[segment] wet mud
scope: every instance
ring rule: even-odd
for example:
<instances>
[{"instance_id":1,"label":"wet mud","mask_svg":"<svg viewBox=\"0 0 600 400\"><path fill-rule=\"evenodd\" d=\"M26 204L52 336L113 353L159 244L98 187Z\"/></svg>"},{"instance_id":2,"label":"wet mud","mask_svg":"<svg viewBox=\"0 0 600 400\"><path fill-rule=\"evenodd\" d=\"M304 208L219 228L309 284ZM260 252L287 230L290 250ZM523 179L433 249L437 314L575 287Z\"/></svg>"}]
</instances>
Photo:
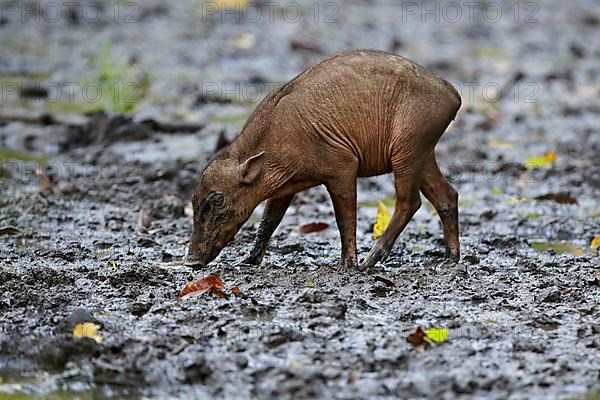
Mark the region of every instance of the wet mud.
<instances>
[{"instance_id":1,"label":"wet mud","mask_svg":"<svg viewBox=\"0 0 600 400\"><path fill-rule=\"evenodd\" d=\"M537 3L533 24L524 21L531 11L522 3L517 23L508 3L496 3L505 13L497 22L464 13L457 23L428 21L388 2L351 1L338 4L332 22L323 2L317 22L312 14L293 24L284 19L230 22L215 14L205 20L197 3L189 2L145 2L136 9L137 22L129 24L104 18L94 23L74 14L55 23L22 21L10 15L0 22L3 54L0 72L2 82L94 81L98 66L92 59L109 40L113 58L126 61L131 79L145 84L144 95L124 114L96 103L40 100L47 93L29 89L0 106L0 398L459 398L598 398L600 390L600 260L590 245L600 230L600 78L599 9L593 1ZM181 265L191 230L190 203L194 182L217 147L236 136L257 102L244 89L276 87L324 56L340 49L374 47L402 54L439 73L460 88L464 106L437 148L438 162L460 194L461 262L447 262L439 219L426 200L398 240L389 259L365 274L338 266L340 247L331 201L321 186L298 195L274 236L263 264L252 267L237 264L250 251L260 216L261 206L217 259L199 273ZM362 257L370 250L378 199L391 206L394 194L391 176L359 180L358 247ZM210 273L222 278L229 298L210 295L178 301L178 294L188 281ZM447 342L418 352L405 339L419 326L449 329ZM89 322L96 324L102 341L73 338L75 326ZM303 235L298 228L307 223L327 223L327 230ZM300 3L306 14L313 3ZM539 169L527 164L541 158ZM571 199L558 202L550 193Z\"/></svg>"}]
</instances>

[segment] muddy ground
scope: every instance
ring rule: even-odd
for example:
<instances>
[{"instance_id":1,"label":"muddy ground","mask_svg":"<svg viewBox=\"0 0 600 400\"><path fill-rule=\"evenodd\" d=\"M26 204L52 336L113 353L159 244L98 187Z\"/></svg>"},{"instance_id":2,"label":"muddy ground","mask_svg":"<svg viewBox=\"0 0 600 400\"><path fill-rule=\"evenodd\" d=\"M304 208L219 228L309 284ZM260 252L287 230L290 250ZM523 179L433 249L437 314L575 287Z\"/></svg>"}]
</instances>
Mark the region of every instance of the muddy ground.
<instances>
[{"instance_id":1,"label":"muddy ground","mask_svg":"<svg viewBox=\"0 0 600 400\"><path fill-rule=\"evenodd\" d=\"M459 2L460 17L445 3L400 3L355 0L341 3L302 3L299 21L285 2L259 17L243 9L239 19L211 11L196 1L121 3L87 1L56 19L46 2L38 3L38 15L9 12L5 1L0 26L0 76L4 89L0 109L1 176L0 221L0 398L318 398L598 398L600 391L600 296L599 257L589 246L600 230L600 41L600 9L595 1L495 2L470 6ZM298 195L275 236L261 267L235 265L250 248L260 215L260 208L216 261L199 273L180 265L192 226L188 205L193 185L221 135L232 140L261 96L329 53L348 48L379 48L407 56L447 78L462 91L463 109L436 149L441 166L460 193L462 260L456 266L445 261L439 220L426 201L399 239L390 258L367 274L338 267L340 245L331 204L323 187ZM371 247L377 200L393 201L391 176L360 180L358 240L361 255ZM228 289L238 286L241 296L224 299L209 294L180 302L177 296L188 280L208 274L219 275ZM418 326L449 329L448 341L420 353L405 340ZM87 83L109 86L112 78L122 90L127 82L140 90L94 101L81 88ZM72 338L75 325L88 321L100 325L101 342ZM310 222L327 222L328 230L301 236L297 227ZM530 157L546 157L540 168L525 168ZM560 202L535 198L552 193L566 195ZM98 18L81 13L86 5L102 11ZM81 83L69 98L65 82ZM121 101L129 93L134 102Z\"/></svg>"}]
</instances>

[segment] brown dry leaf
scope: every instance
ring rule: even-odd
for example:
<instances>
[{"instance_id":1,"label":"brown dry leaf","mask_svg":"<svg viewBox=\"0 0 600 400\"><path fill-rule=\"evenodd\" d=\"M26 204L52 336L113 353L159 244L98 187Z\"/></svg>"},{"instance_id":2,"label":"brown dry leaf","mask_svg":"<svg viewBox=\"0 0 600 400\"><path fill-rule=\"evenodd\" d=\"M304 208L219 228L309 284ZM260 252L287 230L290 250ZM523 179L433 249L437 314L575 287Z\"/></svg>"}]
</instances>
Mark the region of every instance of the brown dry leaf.
<instances>
[{"instance_id":1,"label":"brown dry leaf","mask_svg":"<svg viewBox=\"0 0 600 400\"><path fill-rule=\"evenodd\" d=\"M210 293L215 295L221 298L228 298L227 294L225 292L218 288L212 288L210 291Z\"/></svg>"},{"instance_id":2,"label":"brown dry leaf","mask_svg":"<svg viewBox=\"0 0 600 400\"><path fill-rule=\"evenodd\" d=\"M414 333L412 333L406 338L407 342L411 344L417 351L422 351L430 347L431 343L427 339L425 330L419 326Z\"/></svg>"},{"instance_id":3,"label":"brown dry leaf","mask_svg":"<svg viewBox=\"0 0 600 400\"><path fill-rule=\"evenodd\" d=\"M222 281L219 277L213 275L209 275L202 278L188 283L184 288L179 295L179 300L184 300L191 297L195 297L201 295L206 292L215 289L221 289L225 287Z\"/></svg>"},{"instance_id":4,"label":"brown dry leaf","mask_svg":"<svg viewBox=\"0 0 600 400\"><path fill-rule=\"evenodd\" d=\"M537 200L542 200L553 201L560 204L578 204L577 200L574 198L567 195L556 193L547 193L549 194L541 195L534 198Z\"/></svg>"},{"instance_id":5,"label":"brown dry leaf","mask_svg":"<svg viewBox=\"0 0 600 400\"><path fill-rule=\"evenodd\" d=\"M231 290L232 292L236 297L239 296L240 292L239 288L237 287L233 287Z\"/></svg>"},{"instance_id":6,"label":"brown dry leaf","mask_svg":"<svg viewBox=\"0 0 600 400\"><path fill-rule=\"evenodd\" d=\"M322 231L328 228L329 226L328 224L324 223L308 223L310 224L306 224L299 227L299 233L302 234L308 234Z\"/></svg>"},{"instance_id":7,"label":"brown dry leaf","mask_svg":"<svg viewBox=\"0 0 600 400\"><path fill-rule=\"evenodd\" d=\"M36 168L36 175L38 179L39 185L39 191L43 193L48 192L52 189L52 185L50 181L41 168Z\"/></svg>"}]
</instances>

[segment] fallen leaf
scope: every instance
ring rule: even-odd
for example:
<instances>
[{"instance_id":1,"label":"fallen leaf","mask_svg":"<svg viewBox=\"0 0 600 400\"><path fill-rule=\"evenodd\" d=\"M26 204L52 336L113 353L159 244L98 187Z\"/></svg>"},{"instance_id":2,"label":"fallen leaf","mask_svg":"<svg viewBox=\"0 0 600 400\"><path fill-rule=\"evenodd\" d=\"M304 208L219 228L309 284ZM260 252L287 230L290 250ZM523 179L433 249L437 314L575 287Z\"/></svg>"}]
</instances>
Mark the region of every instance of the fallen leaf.
<instances>
[{"instance_id":1,"label":"fallen leaf","mask_svg":"<svg viewBox=\"0 0 600 400\"><path fill-rule=\"evenodd\" d=\"M299 227L299 233L302 234L308 234L322 231L328 228L330 226L326 223L308 223L310 224L306 224Z\"/></svg>"},{"instance_id":2,"label":"fallen leaf","mask_svg":"<svg viewBox=\"0 0 600 400\"><path fill-rule=\"evenodd\" d=\"M20 230L17 228L13 226L2 226L4 227L0 227L0 235L16 235L20 233Z\"/></svg>"},{"instance_id":3,"label":"fallen leaf","mask_svg":"<svg viewBox=\"0 0 600 400\"><path fill-rule=\"evenodd\" d=\"M600 235L596 235L592 240L590 245L590 249L594 252L598 252L598 250L600 247Z\"/></svg>"},{"instance_id":4,"label":"fallen leaf","mask_svg":"<svg viewBox=\"0 0 600 400\"><path fill-rule=\"evenodd\" d=\"M39 191L43 193L46 192L50 191L52 189L52 185L42 169L40 168L36 168L36 175L38 179L39 189Z\"/></svg>"},{"instance_id":5,"label":"fallen leaf","mask_svg":"<svg viewBox=\"0 0 600 400\"><path fill-rule=\"evenodd\" d=\"M525 162L525 168L530 169L550 168L553 166L556 159L556 152L551 151L540 157L534 157L528 158Z\"/></svg>"},{"instance_id":6,"label":"fallen leaf","mask_svg":"<svg viewBox=\"0 0 600 400\"><path fill-rule=\"evenodd\" d=\"M557 242L531 242L531 247L537 251L542 252L552 250L559 254L569 253L578 256L584 256L584 250L567 243Z\"/></svg>"},{"instance_id":7,"label":"fallen leaf","mask_svg":"<svg viewBox=\"0 0 600 400\"><path fill-rule=\"evenodd\" d=\"M88 338L93 340L100 344L103 338L98 334L98 330L99 330L101 326L97 324L90 322L86 322L84 323L80 323L76 325L73 331L73 337L77 339L84 338Z\"/></svg>"},{"instance_id":8,"label":"fallen leaf","mask_svg":"<svg viewBox=\"0 0 600 400\"><path fill-rule=\"evenodd\" d=\"M221 298L228 298L227 294L219 288L212 288L210 291L210 293L215 295Z\"/></svg>"},{"instance_id":9,"label":"fallen leaf","mask_svg":"<svg viewBox=\"0 0 600 400\"><path fill-rule=\"evenodd\" d=\"M373 229L373 239L376 240L380 238L387 227L391 219L391 215L385 204L379 200L378 205L378 210L375 223Z\"/></svg>"},{"instance_id":10,"label":"fallen leaf","mask_svg":"<svg viewBox=\"0 0 600 400\"><path fill-rule=\"evenodd\" d=\"M205 277L188 283L184 288L179 295L179 300L184 300L191 297L195 297L213 289L221 289L225 287L222 281L219 277L213 275L209 275Z\"/></svg>"},{"instance_id":11,"label":"fallen leaf","mask_svg":"<svg viewBox=\"0 0 600 400\"><path fill-rule=\"evenodd\" d=\"M577 200L567 195L554 193L547 193L549 194L541 195L534 198L537 200L542 200L553 201L560 204L578 204Z\"/></svg>"},{"instance_id":12,"label":"fallen leaf","mask_svg":"<svg viewBox=\"0 0 600 400\"><path fill-rule=\"evenodd\" d=\"M440 344L445 342L448 338L449 334L447 329L441 328L431 328L424 331L427 337L437 344Z\"/></svg>"},{"instance_id":13,"label":"fallen leaf","mask_svg":"<svg viewBox=\"0 0 600 400\"><path fill-rule=\"evenodd\" d=\"M231 290L232 292L236 297L239 296L240 292L239 288L237 287L233 287Z\"/></svg>"},{"instance_id":14,"label":"fallen leaf","mask_svg":"<svg viewBox=\"0 0 600 400\"><path fill-rule=\"evenodd\" d=\"M414 333L412 333L406 338L407 342L411 344L417 351L422 351L426 349L432 345L427 339L426 334L422 327L419 326Z\"/></svg>"}]
</instances>

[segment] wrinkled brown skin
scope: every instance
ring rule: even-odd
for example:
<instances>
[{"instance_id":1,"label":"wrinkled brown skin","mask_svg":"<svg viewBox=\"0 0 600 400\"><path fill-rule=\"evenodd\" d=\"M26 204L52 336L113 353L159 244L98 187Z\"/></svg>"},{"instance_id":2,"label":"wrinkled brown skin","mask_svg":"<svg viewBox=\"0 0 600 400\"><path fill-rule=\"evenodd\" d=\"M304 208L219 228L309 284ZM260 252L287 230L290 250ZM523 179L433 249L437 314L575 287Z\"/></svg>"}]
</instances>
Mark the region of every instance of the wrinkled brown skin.
<instances>
[{"instance_id":1,"label":"wrinkled brown skin","mask_svg":"<svg viewBox=\"0 0 600 400\"><path fill-rule=\"evenodd\" d=\"M457 262L459 257L457 193L440 172L434 156L434 147L461 106L460 96L449 83L409 60L384 52L365 50L339 53L313 66L275 92L266 97L249 118L240 136L208 165L198 182L193 199L194 218L193 231L186 264L201 267L212 261L233 237L258 204L268 199L254 246L244 263L259 264L264 256L270 238L297 192L321 184L325 185L332 199L342 244L342 264L348 267L357 267L356 240L356 179L393 172L396 192L396 206L388 227L360 265L362 271L387 258L395 241L421 204L419 192L423 193L436 209L441 220L448 257Z\"/></svg>"}]
</instances>

